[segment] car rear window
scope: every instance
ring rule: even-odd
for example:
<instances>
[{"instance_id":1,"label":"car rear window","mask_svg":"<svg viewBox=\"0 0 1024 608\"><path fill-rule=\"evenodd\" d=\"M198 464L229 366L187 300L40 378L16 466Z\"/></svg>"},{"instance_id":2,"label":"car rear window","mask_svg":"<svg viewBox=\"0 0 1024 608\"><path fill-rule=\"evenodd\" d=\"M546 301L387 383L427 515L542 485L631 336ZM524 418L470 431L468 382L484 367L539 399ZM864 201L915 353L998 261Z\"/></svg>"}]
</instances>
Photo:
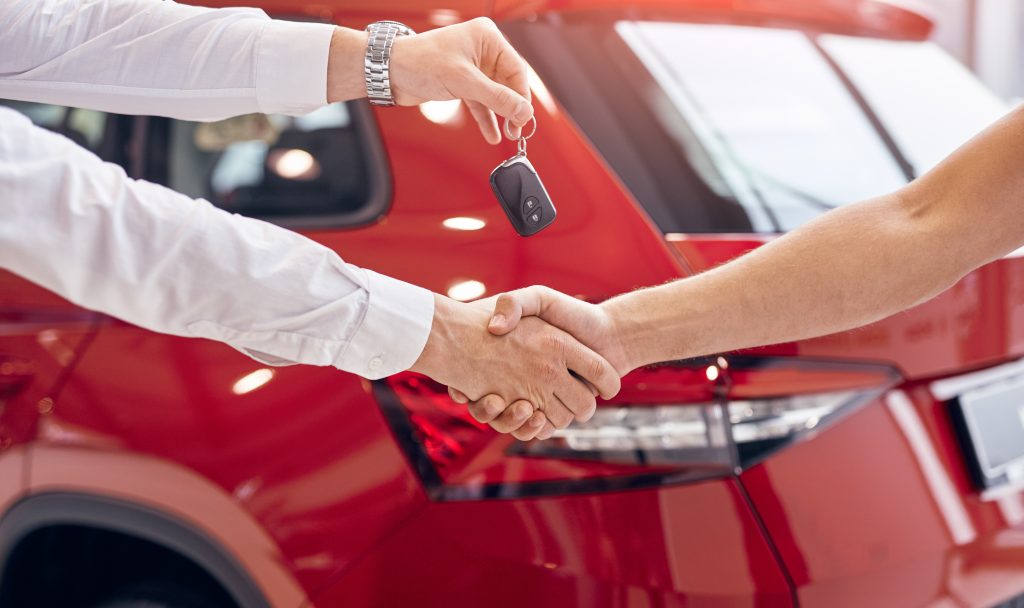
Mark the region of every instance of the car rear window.
<instances>
[{"instance_id":1,"label":"car rear window","mask_svg":"<svg viewBox=\"0 0 1024 608\"><path fill-rule=\"evenodd\" d=\"M726 19L698 23L619 18L615 15L589 13L544 20L502 24L503 29L536 70L547 86L658 226L666 233L786 232L835 207L893 191L939 160L1006 108L968 73L931 43L884 41L781 27L729 23Z\"/></svg>"},{"instance_id":2,"label":"car rear window","mask_svg":"<svg viewBox=\"0 0 1024 608\"><path fill-rule=\"evenodd\" d=\"M761 232L790 230L830 208L899 188L907 179L879 136L834 71L808 37L798 31L725 25L640 22L619 22L615 28L666 93L676 109L691 126L719 166L728 166L732 189L749 214L755 231Z\"/></svg>"}]
</instances>

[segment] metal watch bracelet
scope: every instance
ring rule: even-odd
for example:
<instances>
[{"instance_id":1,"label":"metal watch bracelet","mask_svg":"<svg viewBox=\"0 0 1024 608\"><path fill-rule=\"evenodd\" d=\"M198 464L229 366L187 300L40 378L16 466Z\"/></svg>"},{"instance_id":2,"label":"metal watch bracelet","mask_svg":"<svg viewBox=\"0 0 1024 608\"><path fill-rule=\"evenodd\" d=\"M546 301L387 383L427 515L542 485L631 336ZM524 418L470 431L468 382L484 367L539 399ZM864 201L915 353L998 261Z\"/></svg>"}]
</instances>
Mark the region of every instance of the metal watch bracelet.
<instances>
[{"instance_id":1,"label":"metal watch bracelet","mask_svg":"<svg viewBox=\"0 0 1024 608\"><path fill-rule=\"evenodd\" d=\"M395 106L395 101L391 90L390 71L390 62L392 46L396 37L416 34L413 30L401 23L394 21L378 21L367 26L368 38L364 64L364 74L368 98L371 104L382 106Z\"/></svg>"}]
</instances>

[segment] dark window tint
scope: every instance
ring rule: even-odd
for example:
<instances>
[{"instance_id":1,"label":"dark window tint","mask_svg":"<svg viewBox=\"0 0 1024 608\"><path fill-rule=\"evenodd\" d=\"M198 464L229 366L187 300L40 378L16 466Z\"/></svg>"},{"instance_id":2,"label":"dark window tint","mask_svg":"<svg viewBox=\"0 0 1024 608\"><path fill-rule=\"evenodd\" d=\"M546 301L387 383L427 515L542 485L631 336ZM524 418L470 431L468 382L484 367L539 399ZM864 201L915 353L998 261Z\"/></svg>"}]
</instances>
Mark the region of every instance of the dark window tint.
<instances>
[{"instance_id":1,"label":"dark window tint","mask_svg":"<svg viewBox=\"0 0 1024 608\"><path fill-rule=\"evenodd\" d=\"M19 101L0 100L0 104L16 110L24 114L36 125L65 136L77 144L93 152L104 160L122 165L129 173L133 173L129 157L129 151L134 131L134 118L91 110L54 105Z\"/></svg>"},{"instance_id":2,"label":"dark window tint","mask_svg":"<svg viewBox=\"0 0 1024 608\"><path fill-rule=\"evenodd\" d=\"M151 118L145 170L147 177L192 197L203 198L228 211L298 227L341 226L372 222L385 212L389 197L385 160L370 110L362 103L337 103L300 117L254 114L208 123Z\"/></svg>"}]
</instances>

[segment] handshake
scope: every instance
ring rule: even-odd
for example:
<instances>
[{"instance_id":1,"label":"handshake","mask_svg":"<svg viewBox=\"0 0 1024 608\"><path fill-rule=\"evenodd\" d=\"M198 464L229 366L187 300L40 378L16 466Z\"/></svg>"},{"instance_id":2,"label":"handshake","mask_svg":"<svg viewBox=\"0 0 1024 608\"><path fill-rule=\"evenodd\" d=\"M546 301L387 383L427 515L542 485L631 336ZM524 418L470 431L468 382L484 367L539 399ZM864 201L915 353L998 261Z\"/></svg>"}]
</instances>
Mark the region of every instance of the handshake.
<instances>
[{"instance_id":1,"label":"handshake","mask_svg":"<svg viewBox=\"0 0 1024 608\"><path fill-rule=\"evenodd\" d=\"M589 304L546 287L534 286L466 304L435 294L435 311L432 329L425 348L411 370L425 374L448 386L453 400L469 404L469 410L477 420L521 440L550 438L556 429L566 428L573 420L587 421L596 412L596 397L610 398L620 390L620 377L638 366L622 341L619 325L604 305Z\"/></svg>"}]
</instances>

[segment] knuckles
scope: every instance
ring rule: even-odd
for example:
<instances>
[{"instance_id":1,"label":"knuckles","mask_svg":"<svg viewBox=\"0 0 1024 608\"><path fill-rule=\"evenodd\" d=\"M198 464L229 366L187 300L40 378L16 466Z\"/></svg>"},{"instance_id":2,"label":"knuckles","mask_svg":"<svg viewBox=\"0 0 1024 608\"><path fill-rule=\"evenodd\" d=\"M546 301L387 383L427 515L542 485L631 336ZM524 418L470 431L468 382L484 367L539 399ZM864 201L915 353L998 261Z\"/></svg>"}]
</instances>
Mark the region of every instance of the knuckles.
<instances>
[{"instance_id":1,"label":"knuckles","mask_svg":"<svg viewBox=\"0 0 1024 608\"><path fill-rule=\"evenodd\" d=\"M592 418L596 411L596 401L590 401L579 413L578 411L576 415L576 419L581 422L586 422Z\"/></svg>"},{"instance_id":2,"label":"knuckles","mask_svg":"<svg viewBox=\"0 0 1024 608\"><path fill-rule=\"evenodd\" d=\"M566 348L566 341L565 336L555 330L551 326L546 326L539 338L539 346L544 349L545 353L556 358L562 359Z\"/></svg>"},{"instance_id":3,"label":"knuckles","mask_svg":"<svg viewBox=\"0 0 1024 608\"><path fill-rule=\"evenodd\" d=\"M601 362L595 358L590 358L586 365L586 373L585 378L592 383L596 384L596 381L606 375L606 368Z\"/></svg>"},{"instance_id":4,"label":"knuckles","mask_svg":"<svg viewBox=\"0 0 1024 608\"><path fill-rule=\"evenodd\" d=\"M553 386L560 378L563 371L557 364L546 362L541 364L538 373L543 386Z\"/></svg>"},{"instance_id":5,"label":"knuckles","mask_svg":"<svg viewBox=\"0 0 1024 608\"><path fill-rule=\"evenodd\" d=\"M480 404L471 403L468 408L470 413L476 421L487 424L493 419L493 416L489 416L485 407Z\"/></svg>"},{"instance_id":6,"label":"knuckles","mask_svg":"<svg viewBox=\"0 0 1024 608\"><path fill-rule=\"evenodd\" d=\"M500 108L511 108L517 106L518 101L515 95L512 91L506 88L498 88L495 93L495 105Z\"/></svg>"},{"instance_id":7,"label":"knuckles","mask_svg":"<svg viewBox=\"0 0 1024 608\"><path fill-rule=\"evenodd\" d=\"M498 28L493 20L487 17L477 17L466 22L467 26L474 31L480 33L486 33L497 32Z\"/></svg>"}]
</instances>

